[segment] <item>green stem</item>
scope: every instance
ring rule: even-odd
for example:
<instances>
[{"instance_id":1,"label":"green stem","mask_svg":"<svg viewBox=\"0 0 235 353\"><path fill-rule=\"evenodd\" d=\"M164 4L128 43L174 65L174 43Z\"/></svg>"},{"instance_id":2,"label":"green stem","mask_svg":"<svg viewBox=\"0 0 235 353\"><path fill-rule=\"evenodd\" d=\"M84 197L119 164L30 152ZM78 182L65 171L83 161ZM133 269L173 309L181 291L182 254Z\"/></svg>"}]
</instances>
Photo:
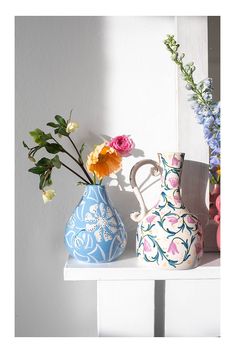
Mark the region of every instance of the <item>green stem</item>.
<instances>
[{"instance_id":1,"label":"green stem","mask_svg":"<svg viewBox=\"0 0 235 353\"><path fill-rule=\"evenodd\" d=\"M44 186L48 177L51 173L51 169L52 171L51 167L48 171L47 169L47 172L46 172L44 180L42 185L42 189L44 192Z\"/></svg>"},{"instance_id":2,"label":"green stem","mask_svg":"<svg viewBox=\"0 0 235 353\"><path fill-rule=\"evenodd\" d=\"M68 136L69 139L77 153L79 157L79 159L82 163L81 155L78 150L74 142L70 136Z\"/></svg>"},{"instance_id":3,"label":"green stem","mask_svg":"<svg viewBox=\"0 0 235 353\"><path fill-rule=\"evenodd\" d=\"M95 173L92 174L94 175L93 180L94 184L96 184L96 177Z\"/></svg>"},{"instance_id":4,"label":"green stem","mask_svg":"<svg viewBox=\"0 0 235 353\"><path fill-rule=\"evenodd\" d=\"M85 179L80 175L77 173L72 169L68 166L62 162L61 161L61 165L62 165L69 170L74 174L84 181L86 184L89 184L86 179Z\"/></svg>"},{"instance_id":5,"label":"green stem","mask_svg":"<svg viewBox=\"0 0 235 353\"><path fill-rule=\"evenodd\" d=\"M75 158L66 150L64 148L56 139L52 137L53 140L59 145L63 148L63 152L67 154L72 159L80 166L84 173L87 177L89 181L88 184L93 184L93 182L89 175L82 164ZM83 181L84 179L87 183L87 179L86 181L83 177Z\"/></svg>"},{"instance_id":6,"label":"green stem","mask_svg":"<svg viewBox=\"0 0 235 353\"><path fill-rule=\"evenodd\" d=\"M69 139L72 144L78 155L79 159L78 163L79 165L82 169L84 173L90 182L91 183L93 184L93 182L91 178L87 172L84 166L84 165L81 155L76 146L74 142L70 136L68 136Z\"/></svg>"}]
</instances>

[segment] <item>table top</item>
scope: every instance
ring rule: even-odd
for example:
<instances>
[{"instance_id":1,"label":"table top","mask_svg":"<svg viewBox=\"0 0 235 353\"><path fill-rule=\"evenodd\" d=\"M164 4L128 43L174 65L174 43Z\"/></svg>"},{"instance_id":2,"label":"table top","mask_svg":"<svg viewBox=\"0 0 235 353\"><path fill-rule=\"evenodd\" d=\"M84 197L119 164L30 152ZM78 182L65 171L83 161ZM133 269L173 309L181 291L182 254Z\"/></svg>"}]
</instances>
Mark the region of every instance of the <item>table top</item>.
<instances>
[{"instance_id":1,"label":"table top","mask_svg":"<svg viewBox=\"0 0 235 353\"><path fill-rule=\"evenodd\" d=\"M125 253L115 261L109 263L91 264L82 263L69 256L64 268L64 280L78 281L81 280L174 280L197 279L220 279L220 253L205 253L201 261L201 265L194 269L186 270L166 270L158 269L154 263L150 263L144 262L137 258L134 253Z\"/></svg>"}]
</instances>

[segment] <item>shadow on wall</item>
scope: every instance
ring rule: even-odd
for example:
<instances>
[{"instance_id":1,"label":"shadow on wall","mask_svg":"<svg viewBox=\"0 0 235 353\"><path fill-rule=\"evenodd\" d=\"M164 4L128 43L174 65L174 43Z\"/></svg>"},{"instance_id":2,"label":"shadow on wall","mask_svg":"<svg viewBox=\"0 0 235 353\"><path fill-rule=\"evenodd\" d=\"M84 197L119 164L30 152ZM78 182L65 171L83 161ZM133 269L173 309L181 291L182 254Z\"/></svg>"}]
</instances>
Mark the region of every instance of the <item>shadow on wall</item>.
<instances>
[{"instance_id":1,"label":"shadow on wall","mask_svg":"<svg viewBox=\"0 0 235 353\"><path fill-rule=\"evenodd\" d=\"M126 250L122 256L122 258L126 257L135 256L135 236L137 227L137 223L130 220L130 215L134 210L139 208L138 202L130 186L129 179L129 175L130 171L124 175L123 170L121 170L113 177L108 177L104 179L104 184L107 185L107 192L110 199L115 208L117 209L125 226L128 236L128 241ZM108 135L102 134L98 135L91 131L89 133L89 141L95 142L95 140L98 145L106 141L110 141L112 137ZM132 156L136 159L130 163L130 170L140 157L144 157L144 151L140 149L135 148L132 152ZM92 149L92 145L89 145L90 149Z\"/></svg>"},{"instance_id":2,"label":"shadow on wall","mask_svg":"<svg viewBox=\"0 0 235 353\"><path fill-rule=\"evenodd\" d=\"M209 220L208 205L207 207L206 201L208 197L208 172L209 168L208 164L187 160L185 160L183 169L181 182L182 192L182 198L187 208L194 214L198 217L202 225L204 236L204 251L216 251L217 248L216 243L216 231L217 225L213 220Z\"/></svg>"},{"instance_id":3,"label":"shadow on wall","mask_svg":"<svg viewBox=\"0 0 235 353\"><path fill-rule=\"evenodd\" d=\"M57 114L67 116L71 108L74 108L73 119L80 122L80 130L74 142L78 145L86 141L90 128L98 125L102 130L105 106L104 102L105 82L105 66L103 22L103 17L16 17L16 129L17 133L16 150L16 242L16 287L16 336L37 336L41 337L68 336L96 336L96 283L64 283L62 271L67 256L64 245L63 234L65 223L71 214L74 207L83 193L83 189L75 186L77 180L73 175L62 169L54 175L53 179L58 195L53 205L44 206L37 192L38 186L34 176L26 175L29 164L22 143L29 131L37 127L41 128ZM27 226L30 218L32 227ZM27 267L28 277L24 274ZM66 162L65 156L60 157ZM81 135L85 141L80 141Z\"/></svg>"}]
</instances>

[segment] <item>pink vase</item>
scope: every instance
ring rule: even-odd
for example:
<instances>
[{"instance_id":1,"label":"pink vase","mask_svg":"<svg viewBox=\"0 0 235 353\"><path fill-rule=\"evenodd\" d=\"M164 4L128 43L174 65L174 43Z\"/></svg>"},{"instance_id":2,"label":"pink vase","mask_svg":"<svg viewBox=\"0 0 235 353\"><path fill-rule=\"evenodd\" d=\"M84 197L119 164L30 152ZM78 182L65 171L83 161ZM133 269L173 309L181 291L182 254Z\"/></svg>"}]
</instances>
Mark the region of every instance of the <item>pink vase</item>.
<instances>
[{"instance_id":1,"label":"pink vase","mask_svg":"<svg viewBox=\"0 0 235 353\"><path fill-rule=\"evenodd\" d=\"M220 195L218 195L216 199L215 204L217 210L217 214L214 217L215 222L218 223L218 227L216 237L217 244L219 251L220 249Z\"/></svg>"},{"instance_id":2,"label":"pink vase","mask_svg":"<svg viewBox=\"0 0 235 353\"><path fill-rule=\"evenodd\" d=\"M213 187L212 191L210 193L210 198L209 196L210 201L209 214L211 219L215 219L214 218L217 214L218 213L216 205L216 200L217 198L220 194L220 184L214 184Z\"/></svg>"},{"instance_id":3,"label":"pink vase","mask_svg":"<svg viewBox=\"0 0 235 353\"><path fill-rule=\"evenodd\" d=\"M220 223L218 226L216 238L217 244L218 249L220 250Z\"/></svg>"}]
</instances>

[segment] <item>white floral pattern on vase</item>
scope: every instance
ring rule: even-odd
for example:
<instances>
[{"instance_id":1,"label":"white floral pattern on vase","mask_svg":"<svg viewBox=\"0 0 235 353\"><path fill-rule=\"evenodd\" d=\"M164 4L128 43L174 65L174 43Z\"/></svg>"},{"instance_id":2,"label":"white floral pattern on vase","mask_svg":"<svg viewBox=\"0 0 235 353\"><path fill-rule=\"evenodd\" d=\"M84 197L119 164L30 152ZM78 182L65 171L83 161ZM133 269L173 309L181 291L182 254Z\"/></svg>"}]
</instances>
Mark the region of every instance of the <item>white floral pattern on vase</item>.
<instances>
[{"instance_id":1,"label":"white floral pattern on vase","mask_svg":"<svg viewBox=\"0 0 235 353\"><path fill-rule=\"evenodd\" d=\"M122 254L125 249L127 241L127 235L122 221L117 211L112 205L109 199L104 186L98 185L88 185L80 202L75 209L66 226L65 233L65 244L68 251L71 256L82 262L92 263L109 262L114 260Z\"/></svg>"},{"instance_id":2,"label":"white floral pattern on vase","mask_svg":"<svg viewBox=\"0 0 235 353\"><path fill-rule=\"evenodd\" d=\"M144 261L155 263L159 268L168 269L189 269L198 266L201 257L203 253L203 239L201 226L196 216L189 212L182 201L180 191L180 181L184 158L184 153L159 153L160 168L162 172L161 179L161 192L159 201L155 207L148 211L138 225L137 231L136 248L137 256Z\"/></svg>"}]
</instances>

